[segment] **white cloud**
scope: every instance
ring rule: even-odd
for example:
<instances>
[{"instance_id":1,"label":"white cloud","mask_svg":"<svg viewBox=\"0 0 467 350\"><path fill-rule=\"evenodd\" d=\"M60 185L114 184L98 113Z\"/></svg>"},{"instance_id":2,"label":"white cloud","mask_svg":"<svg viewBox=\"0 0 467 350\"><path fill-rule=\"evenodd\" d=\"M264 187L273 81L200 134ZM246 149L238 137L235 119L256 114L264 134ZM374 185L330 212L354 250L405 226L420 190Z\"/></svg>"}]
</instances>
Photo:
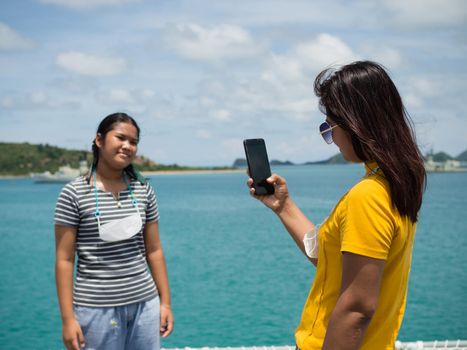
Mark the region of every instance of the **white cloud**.
<instances>
[{"instance_id":1,"label":"white cloud","mask_svg":"<svg viewBox=\"0 0 467 350\"><path fill-rule=\"evenodd\" d=\"M298 154L304 154L308 150L316 149L318 147L313 144L314 139L310 136L312 136L311 129L309 135L296 138L292 137L275 145L270 146L272 154L275 154L275 158L283 161L288 160L292 158ZM319 143L318 146L322 146Z\"/></svg>"},{"instance_id":2,"label":"white cloud","mask_svg":"<svg viewBox=\"0 0 467 350\"><path fill-rule=\"evenodd\" d=\"M96 96L98 102L107 105L131 106L134 111L136 107L138 111L145 110L148 103L150 103L155 100L156 96L155 90L147 89L133 89L129 90L124 88L110 88L109 90L98 92Z\"/></svg>"},{"instance_id":3,"label":"white cloud","mask_svg":"<svg viewBox=\"0 0 467 350\"><path fill-rule=\"evenodd\" d=\"M274 82L279 85L303 83L308 84L309 82L307 78L314 75L323 69L331 65L347 63L360 58L343 40L338 37L324 33L319 35L313 40L301 43L292 48L286 53L282 55L272 55L268 65L267 70L263 73L262 78L270 82Z\"/></svg>"},{"instance_id":4,"label":"white cloud","mask_svg":"<svg viewBox=\"0 0 467 350\"><path fill-rule=\"evenodd\" d=\"M0 23L0 50L27 50L33 48L34 46L33 42L29 39L25 38L7 25L1 22Z\"/></svg>"},{"instance_id":5,"label":"white cloud","mask_svg":"<svg viewBox=\"0 0 467 350\"><path fill-rule=\"evenodd\" d=\"M155 120L163 120L165 121L176 120L180 121L185 116L193 111L189 108L189 112L182 110L180 106L186 107L187 103L183 99L179 99L179 96L175 96L169 93L167 93L162 95L158 94L153 97L149 98L145 98L141 100L137 100L140 104L146 106L146 114ZM133 96L138 96L138 94L134 92ZM181 102L178 100L182 100Z\"/></svg>"},{"instance_id":6,"label":"white cloud","mask_svg":"<svg viewBox=\"0 0 467 350\"><path fill-rule=\"evenodd\" d=\"M147 111L152 104L161 104L156 102L157 98L156 93L152 90L147 88L139 89L111 88L96 93L96 100L101 104L114 106L114 108L131 108L132 112L142 113Z\"/></svg>"},{"instance_id":7,"label":"white cloud","mask_svg":"<svg viewBox=\"0 0 467 350\"><path fill-rule=\"evenodd\" d=\"M245 123L252 118L259 118L258 123L262 120L297 123L303 123L308 122L320 115L316 98L313 93L313 80L317 73L331 64L343 64L359 59L359 55L342 39L336 36L324 33L316 36L313 40L309 40L298 44L282 54L272 53L264 61L264 70L259 69L255 75L245 77L236 75L232 79L230 76L202 83L197 100L196 115L207 115L220 122L228 122L234 119L236 123ZM396 58L398 52L388 50Z\"/></svg>"},{"instance_id":8,"label":"white cloud","mask_svg":"<svg viewBox=\"0 0 467 350\"><path fill-rule=\"evenodd\" d=\"M212 136L211 132L207 130L203 129L199 130L196 130L195 134L197 138L202 139L210 139Z\"/></svg>"},{"instance_id":9,"label":"white cloud","mask_svg":"<svg viewBox=\"0 0 467 350\"><path fill-rule=\"evenodd\" d=\"M434 96L436 95L439 88L437 83L428 79L424 78L416 78L412 80L412 82L413 88L422 95L428 97Z\"/></svg>"},{"instance_id":10,"label":"white cloud","mask_svg":"<svg viewBox=\"0 0 467 350\"><path fill-rule=\"evenodd\" d=\"M288 101L284 101L283 104L278 106L278 110L282 111L285 114L292 118L297 120L306 121L310 120L312 112L318 112L317 104L315 100L312 96L307 96L303 97L297 96L297 97Z\"/></svg>"},{"instance_id":11,"label":"white cloud","mask_svg":"<svg viewBox=\"0 0 467 350\"><path fill-rule=\"evenodd\" d=\"M366 46L362 48L362 53L365 59L371 60L379 63L383 65L389 69L393 69L399 67L403 60L400 52L393 48L384 46L382 47L374 47Z\"/></svg>"},{"instance_id":12,"label":"white cloud","mask_svg":"<svg viewBox=\"0 0 467 350\"><path fill-rule=\"evenodd\" d=\"M228 110L224 109L220 109L218 110L214 110L211 114L212 117L217 120L222 121L230 121L231 119L231 114Z\"/></svg>"},{"instance_id":13,"label":"white cloud","mask_svg":"<svg viewBox=\"0 0 467 350\"><path fill-rule=\"evenodd\" d=\"M31 94L30 98L31 102L36 105L43 105L47 104L48 98L47 94L43 91L35 91Z\"/></svg>"},{"instance_id":14,"label":"white cloud","mask_svg":"<svg viewBox=\"0 0 467 350\"><path fill-rule=\"evenodd\" d=\"M427 99L438 95L438 91L441 91L437 83L433 81L426 78L417 77L413 77L408 80L406 84L405 94L403 96L406 104L408 108L417 108L423 106Z\"/></svg>"},{"instance_id":15,"label":"white cloud","mask_svg":"<svg viewBox=\"0 0 467 350\"><path fill-rule=\"evenodd\" d=\"M222 25L215 27L208 28L195 24L180 24L168 31L166 39L169 45L180 55L189 59L214 62L224 60L230 60L254 56L261 52L260 46L255 42L250 34L241 27L232 25Z\"/></svg>"},{"instance_id":16,"label":"white cloud","mask_svg":"<svg viewBox=\"0 0 467 350\"><path fill-rule=\"evenodd\" d=\"M12 109L14 106L15 105L14 100L12 96L4 96L3 98L2 96L1 102L0 104L2 108L7 109Z\"/></svg>"},{"instance_id":17,"label":"white cloud","mask_svg":"<svg viewBox=\"0 0 467 350\"><path fill-rule=\"evenodd\" d=\"M133 3L141 0L40 0L41 3L61 6L76 10L91 9L101 7L106 7L123 5L129 3Z\"/></svg>"},{"instance_id":18,"label":"white cloud","mask_svg":"<svg viewBox=\"0 0 467 350\"><path fill-rule=\"evenodd\" d=\"M79 52L64 52L66 53L61 53L57 56L56 63L61 67L67 70L84 75L93 76L111 76L121 74L126 68L126 61L122 58L115 58L111 57L90 55Z\"/></svg>"},{"instance_id":19,"label":"white cloud","mask_svg":"<svg viewBox=\"0 0 467 350\"><path fill-rule=\"evenodd\" d=\"M75 75L73 76L66 76L54 78L47 83L48 87L49 87L61 93L67 94L74 97L79 96L80 99L87 95L92 94L98 89L99 82L91 77L80 75Z\"/></svg>"},{"instance_id":20,"label":"white cloud","mask_svg":"<svg viewBox=\"0 0 467 350\"><path fill-rule=\"evenodd\" d=\"M410 109L412 108L416 108L422 106L422 104L423 100L418 96L416 94L410 93L404 96L403 95L403 99L406 107Z\"/></svg>"},{"instance_id":21,"label":"white cloud","mask_svg":"<svg viewBox=\"0 0 467 350\"><path fill-rule=\"evenodd\" d=\"M288 81L292 83L303 80L305 72L303 71L303 67L300 61L295 57L289 57L285 55L275 55L273 54L270 61L268 65L268 69L262 75L262 79L263 79L272 83L277 83L277 79L281 85L281 80Z\"/></svg>"},{"instance_id":22,"label":"white cloud","mask_svg":"<svg viewBox=\"0 0 467 350\"><path fill-rule=\"evenodd\" d=\"M203 96L199 97L199 102L202 107L209 108L213 107L215 105L215 101L211 98L206 96Z\"/></svg>"},{"instance_id":23,"label":"white cloud","mask_svg":"<svg viewBox=\"0 0 467 350\"><path fill-rule=\"evenodd\" d=\"M293 51L292 54L300 61L303 66L313 70L322 70L330 65L347 63L358 59L358 57L344 41L338 37L325 33L319 35L315 40L298 45Z\"/></svg>"},{"instance_id":24,"label":"white cloud","mask_svg":"<svg viewBox=\"0 0 467 350\"><path fill-rule=\"evenodd\" d=\"M151 89L143 89L141 92L141 96L144 98L153 98L155 96L155 92Z\"/></svg>"},{"instance_id":25,"label":"white cloud","mask_svg":"<svg viewBox=\"0 0 467 350\"><path fill-rule=\"evenodd\" d=\"M255 118L258 124L264 120L268 122L275 121L282 123L286 120L302 121L308 121L317 110L317 104L312 91L312 81L303 76L303 83L296 84L286 81L273 81L262 78L261 72L259 77L253 76L246 80L231 80L208 82L201 86L201 96L198 100L196 115L207 115L220 122L228 122L235 121L234 128Z\"/></svg>"},{"instance_id":26,"label":"white cloud","mask_svg":"<svg viewBox=\"0 0 467 350\"><path fill-rule=\"evenodd\" d=\"M390 13L389 18L395 26L416 27L451 26L467 23L467 2L463 0L383 0L384 5Z\"/></svg>"},{"instance_id":27,"label":"white cloud","mask_svg":"<svg viewBox=\"0 0 467 350\"><path fill-rule=\"evenodd\" d=\"M34 90L31 92L25 92L8 94L3 96L0 101L0 107L4 109L20 111L39 110L56 110L62 108L72 108L76 109L80 108L79 103L69 100L63 100L58 97L51 99L49 93L45 90Z\"/></svg>"},{"instance_id":28,"label":"white cloud","mask_svg":"<svg viewBox=\"0 0 467 350\"><path fill-rule=\"evenodd\" d=\"M125 89L111 89L110 92L109 97L111 101L118 103L124 103L133 104L134 100L129 91Z\"/></svg>"},{"instance_id":29,"label":"white cloud","mask_svg":"<svg viewBox=\"0 0 467 350\"><path fill-rule=\"evenodd\" d=\"M300 43L283 54L271 54L261 75L260 79L251 82L252 88L245 94L251 102L251 110L258 110L265 109L287 118L299 121L309 121L314 113L318 112L316 99L313 94L313 80L317 73L330 65L347 63L360 58L341 38L324 33L319 35L313 40Z\"/></svg>"},{"instance_id":30,"label":"white cloud","mask_svg":"<svg viewBox=\"0 0 467 350\"><path fill-rule=\"evenodd\" d=\"M222 158L227 159L233 159L239 155L244 153L243 146L243 140L238 138L227 138L229 139L224 139L221 143L221 149L218 150L222 153Z\"/></svg>"}]
</instances>

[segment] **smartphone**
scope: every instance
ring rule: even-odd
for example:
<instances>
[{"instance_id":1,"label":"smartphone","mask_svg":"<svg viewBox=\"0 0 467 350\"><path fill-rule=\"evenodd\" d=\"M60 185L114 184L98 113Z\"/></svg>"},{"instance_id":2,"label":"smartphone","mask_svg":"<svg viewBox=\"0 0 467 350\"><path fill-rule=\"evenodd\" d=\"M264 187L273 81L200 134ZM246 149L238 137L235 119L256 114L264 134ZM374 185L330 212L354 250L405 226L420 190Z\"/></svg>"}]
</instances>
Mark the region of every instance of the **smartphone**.
<instances>
[{"instance_id":1,"label":"smartphone","mask_svg":"<svg viewBox=\"0 0 467 350\"><path fill-rule=\"evenodd\" d=\"M266 181L267 178L271 176L271 171L265 144L264 139L258 138L260 139L247 139L243 141L247 162L250 176L253 180L253 186L257 195L269 195L274 193L274 186Z\"/></svg>"}]
</instances>

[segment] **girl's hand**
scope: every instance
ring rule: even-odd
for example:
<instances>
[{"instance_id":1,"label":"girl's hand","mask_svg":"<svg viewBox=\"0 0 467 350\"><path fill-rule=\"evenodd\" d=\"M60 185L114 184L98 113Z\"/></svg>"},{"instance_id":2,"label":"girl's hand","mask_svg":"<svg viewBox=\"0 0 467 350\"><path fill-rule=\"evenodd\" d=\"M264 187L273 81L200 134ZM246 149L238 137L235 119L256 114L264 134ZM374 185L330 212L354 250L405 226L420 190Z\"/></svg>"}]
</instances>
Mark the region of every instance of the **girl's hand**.
<instances>
[{"instance_id":1,"label":"girl's hand","mask_svg":"<svg viewBox=\"0 0 467 350\"><path fill-rule=\"evenodd\" d=\"M249 178L247 181L247 185L250 189L250 194L255 198L261 201L265 205L277 213L281 211L286 203L289 199L289 195L287 185L285 179L276 174L272 174L266 181L271 184L273 184L275 189L274 194L270 195L256 195L253 187L253 179Z\"/></svg>"},{"instance_id":2,"label":"girl's hand","mask_svg":"<svg viewBox=\"0 0 467 350\"><path fill-rule=\"evenodd\" d=\"M172 311L170 307L171 306L161 304L160 307L160 334L163 338L167 337L171 334L173 330L174 322Z\"/></svg>"},{"instance_id":3,"label":"girl's hand","mask_svg":"<svg viewBox=\"0 0 467 350\"><path fill-rule=\"evenodd\" d=\"M85 340L80 326L77 320L75 318L64 322L62 326L62 333L64 345L65 345L67 350L79 350L85 346Z\"/></svg>"}]
</instances>

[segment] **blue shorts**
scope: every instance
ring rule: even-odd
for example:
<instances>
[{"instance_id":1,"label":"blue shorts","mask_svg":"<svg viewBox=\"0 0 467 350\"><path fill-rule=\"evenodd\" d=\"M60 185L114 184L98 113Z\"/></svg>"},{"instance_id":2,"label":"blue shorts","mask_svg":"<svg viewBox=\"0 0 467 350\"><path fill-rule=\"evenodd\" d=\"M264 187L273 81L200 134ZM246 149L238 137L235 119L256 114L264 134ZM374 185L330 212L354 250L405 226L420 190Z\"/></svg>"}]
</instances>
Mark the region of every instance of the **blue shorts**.
<instances>
[{"instance_id":1,"label":"blue shorts","mask_svg":"<svg viewBox=\"0 0 467 350\"><path fill-rule=\"evenodd\" d=\"M92 350L160 350L160 305L159 296L148 301L116 307L87 307L75 305L74 308L75 314L83 332L85 340L85 349Z\"/></svg>"}]
</instances>

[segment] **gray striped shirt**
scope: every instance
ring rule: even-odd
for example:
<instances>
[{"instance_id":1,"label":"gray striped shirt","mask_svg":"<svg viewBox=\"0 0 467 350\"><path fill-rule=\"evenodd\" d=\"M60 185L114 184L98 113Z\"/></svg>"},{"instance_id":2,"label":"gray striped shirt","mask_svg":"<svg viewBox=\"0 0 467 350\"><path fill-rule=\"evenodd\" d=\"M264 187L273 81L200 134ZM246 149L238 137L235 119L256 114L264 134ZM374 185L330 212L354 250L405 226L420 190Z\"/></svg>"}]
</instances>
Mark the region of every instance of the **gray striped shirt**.
<instances>
[{"instance_id":1,"label":"gray striped shirt","mask_svg":"<svg viewBox=\"0 0 467 350\"><path fill-rule=\"evenodd\" d=\"M77 228L76 246L77 260L76 278L73 290L73 301L75 305L98 307L110 307L135 303L149 300L157 295L157 289L147 265L143 233L145 223L159 221L159 214L154 189L149 183L142 184L134 179L130 184L135 198L136 198L143 223L143 228L134 236L128 239L115 242L107 242L100 239L95 215L96 203L94 188L86 181L85 177L81 176L64 186L58 198L55 211L55 224ZM112 220L117 220L134 214L136 210L132 203L130 193L127 188L119 193L120 207L111 193L98 190L98 196L101 225Z\"/></svg>"}]
</instances>

